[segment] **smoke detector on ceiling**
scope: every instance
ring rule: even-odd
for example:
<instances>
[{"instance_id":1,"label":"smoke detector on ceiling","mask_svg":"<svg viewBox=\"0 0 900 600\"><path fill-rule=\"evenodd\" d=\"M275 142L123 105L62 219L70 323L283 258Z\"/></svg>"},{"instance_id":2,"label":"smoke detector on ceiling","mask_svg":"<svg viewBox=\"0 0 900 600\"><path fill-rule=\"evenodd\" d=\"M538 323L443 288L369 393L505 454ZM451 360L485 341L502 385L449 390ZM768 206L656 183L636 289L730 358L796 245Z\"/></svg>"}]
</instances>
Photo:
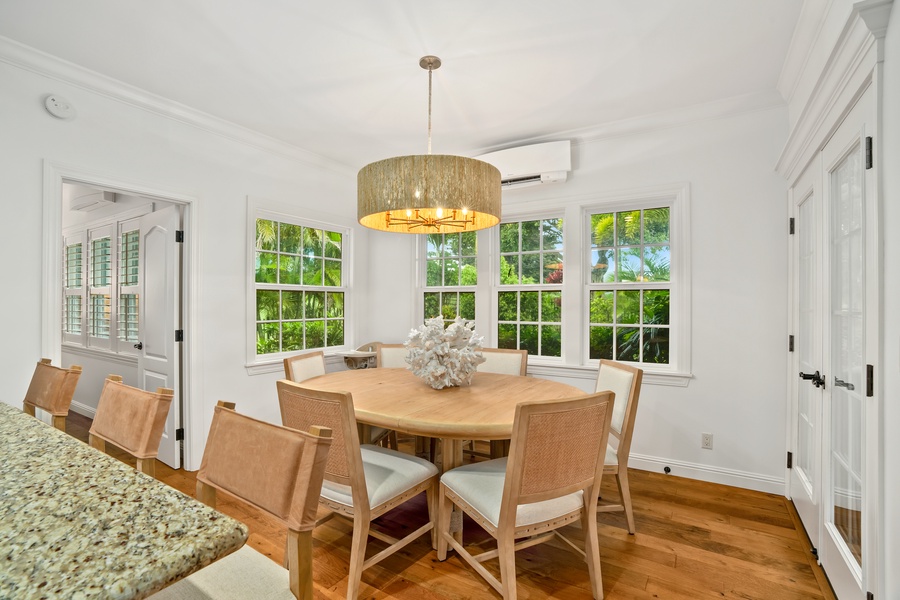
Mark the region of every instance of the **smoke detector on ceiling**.
<instances>
[{"instance_id":1,"label":"smoke detector on ceiling","mask_svg":"<svg viewBox=\"0 0 900 600\"><path fill-rule=\"evenodd\" d=\"M44 102L46 110L53 116L62 119L66 120L74 118L76 114L74 107L64 98L56 94L51 94L46 97Z\"/></svg>"}]
</instances>

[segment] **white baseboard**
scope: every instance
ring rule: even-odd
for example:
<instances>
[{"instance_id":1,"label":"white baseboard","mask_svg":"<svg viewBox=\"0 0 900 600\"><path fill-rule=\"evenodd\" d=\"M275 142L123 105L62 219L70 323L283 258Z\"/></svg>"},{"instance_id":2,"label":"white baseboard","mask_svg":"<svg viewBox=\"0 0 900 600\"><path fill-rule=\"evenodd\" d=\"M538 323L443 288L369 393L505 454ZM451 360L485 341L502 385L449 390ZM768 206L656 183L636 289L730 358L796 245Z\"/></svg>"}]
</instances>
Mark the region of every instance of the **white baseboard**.
<instances>
[{"instance_id":1,"label":"white baseboard","mask_svg":"<svg viewBox=\"0 0 900 600\"><path fill-rule=\"evenodd\" d=\"M782 478L700 464L691 463L651 456L631 454L629 458L629 467L636 469L654 472L663 472L666 466L670 467L672 475L763 492L784 495L785 483Z\"/></svg>"},{"instance_id":2,"label":"white baseboard","mask_svg":"<svg viewBox=\"0 0 900 600\"><path fill-rule=\"evenodd\" d=\"M73 400L70 406L70 410L84 416L94 419L96 409L95 408Z\"/></svg>"}]
</instances>

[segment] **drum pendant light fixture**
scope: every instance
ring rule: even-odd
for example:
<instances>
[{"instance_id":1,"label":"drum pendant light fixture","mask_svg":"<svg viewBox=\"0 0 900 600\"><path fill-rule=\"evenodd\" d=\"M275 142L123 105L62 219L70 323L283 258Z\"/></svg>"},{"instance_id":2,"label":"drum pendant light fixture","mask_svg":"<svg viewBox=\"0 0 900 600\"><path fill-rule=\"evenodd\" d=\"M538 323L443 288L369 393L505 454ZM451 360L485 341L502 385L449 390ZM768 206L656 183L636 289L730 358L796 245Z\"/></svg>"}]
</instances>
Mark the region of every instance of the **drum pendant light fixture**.
<instances>
[{"instance_id":1,"label":"drum pendant light fixture","mask_svg":"<svg viewBox=\"0 0 900 600\"><path fill-rule=\"evenodd\" d=\"M358 220L364 226L378 230L403 233L449 233L487 228L499 224L501 212L501 178L498 169L490 164L476 159L451 155L431 155L431 120L432 72L442 64L437 56L425 56L419 60L420 66L428 71L428 153L424 155L399 156L378 161L365 166L358 172Z\"/></svg>"}]
</instances>

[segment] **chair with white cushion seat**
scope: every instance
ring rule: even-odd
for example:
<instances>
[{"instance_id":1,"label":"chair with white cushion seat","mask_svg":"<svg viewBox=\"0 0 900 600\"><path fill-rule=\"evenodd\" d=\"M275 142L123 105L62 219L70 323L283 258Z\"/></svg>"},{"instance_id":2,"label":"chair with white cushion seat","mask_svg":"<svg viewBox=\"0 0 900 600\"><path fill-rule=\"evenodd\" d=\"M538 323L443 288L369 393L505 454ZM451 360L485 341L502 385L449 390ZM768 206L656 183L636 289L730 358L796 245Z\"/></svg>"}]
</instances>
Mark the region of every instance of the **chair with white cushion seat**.
<instances>
[{"instance_id":1,"label":"chair with white cushion seat","mask_svg":"<svg viewBox=\"0 0 900 600\"><path fill-rule=\"evenodd\" d=\"M438 558L445 561L449 545L507 600L516 600L515 551L549 540L556 534L586 558L594 598L603 598L596 515L597 500L612 413L612 393L604 392L570 399L521 403L516 408L509 457L465 465L444 473L441 479L438 536ZM497 540L497 548L472 555L450 532L451 513L455 504ZM584 551L559 533L558 528L580 520L584 537ZM500 578L495 577L480 563L493 558L500 560Z\"/></svg>"},{"instance_id":2,"label":"chair with white cushion seat","mask_svg":"<svg viewBox=\"0 0 900 600\"><path fill-rule=\"evenodd\" d=\"M372 445L360 445L352 398L349 393L310 389L283 379L277 385L283 425L301 430L314 423L330 427L334 433L319 504L332 511L316 525L336 516L351 520L353 525L347 593L348 600L355 600L359 593L362 572L433 529L433 511L438 475L438 469L426 460L386 448ZM426 493L429 516L428 522L399 540L371 527L371 521L422 493ZM365 553L369 535L390 545L366 560Z\"/></svg>"},{"instance_id":3,"label":"chair with white cushion seat","mask_svg":"<svg viewBox=\"0 0 900 600\"><path fill-rule=\"evenodd\" d=\"M615 475L621 501L620 505L603 503L598 506L598 512L625 511L627 526L629 534L635 534L635 523L628 479L627 467L642 381L642 369L615 361L601 359L595 391L611 390L616 395L610 432L611 436L617 440L617 446L609 445L606 456L604 474Z\"/></svg>"},{"instance_id":4,"label":"chair with white cushion seat","mask_svg":"<svg viewBox=\"0 0 900 600\"><path fill-rule=\"evenodd\" d=\"M407 348L402 344L385 344L379 343L376 347L376 367L381 368L407 368L408 366L406 359L408 352Z\"/></svg>"},{"instance_id":5,"label":"chair with white cushion seat","mask_svg":"<svg viewBox=\"0 0 900 600\"><path fill-rule=\"evenodd\" d=\"M477 365L477 371L510 375L527 376L528 350L497 348L483 348L481 352L486 361ZM499 458L508 454L509 440L491 440L490 445L490 456L475 451L474 442L471 443L471 447L466 452L474 456L493 458Z\"/></svg>"},{"instance_id":6,"label":"chair with white cushion seat","mask_svg":"<svg viewBox=\"0 0 900 600\"><path fill-rule=\"evenodd\" d=\"M320 351L313 351L285 358L283 362L286 379L297 383L301 383L309 379L325 374L324 352ZM398 449L397 433L392 430L373 426L366 426L361 428L364 432L365 443L376 444L383 444L394 449Z\"/></svg>"},{"instance_id":7,"label":"chair with white cushion seat","mask_svg":"<svg viewBox=\"0 0 900 600\"><path fill-rule=\"evenodd\" d=\"M215 508L217 489L258 508L286 524L288 529L287 570L248 545L164 589L151 598L155 600L259 599L276 600L312 600L312 535L332 432L325 427L311 426L308 433L285 428L235 413L233 404L220 402L216 408L197 479L197 498Z\"/></svg>"},{"instance_id":8,"label":"chair with white cushion seat","mask_svg":"<svg viewBox=\"0 0 900 600\"><path fill-rule=\"evenodd\" d=\"M51 359L42 358L37 364L23 402L23 412L35 417L35 408L39 408L51 415L52 423L55 428L65 432L66 419L77 383L82 371L82 366L74 365L67 369L51 366Z\"/></svg>"}]
</instances>

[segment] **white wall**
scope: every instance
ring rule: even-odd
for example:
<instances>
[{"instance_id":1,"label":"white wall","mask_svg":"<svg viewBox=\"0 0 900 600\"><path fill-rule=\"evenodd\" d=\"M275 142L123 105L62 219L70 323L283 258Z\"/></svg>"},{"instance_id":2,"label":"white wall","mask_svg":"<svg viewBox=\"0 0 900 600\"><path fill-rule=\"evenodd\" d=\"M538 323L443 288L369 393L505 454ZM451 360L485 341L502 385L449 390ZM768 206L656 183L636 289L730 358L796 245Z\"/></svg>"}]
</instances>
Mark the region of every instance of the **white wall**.
<instances>
[{"instance_id":1,"label":"white wall","mask_svg":"<svg viewBox=\"0 0 900 600\"><path fill-rule=\"evenodd\" d=\"M884 575L883 586L878 598L900 598L900 573L896 567L900 562L900 450L900 382L900 313L897 309L900 296L900 238L897 234L900 229L900 117L900 8L894 5L885 41L882 155L881 159L883 219L881 229L883 244L883 333L883 398L882 438L884 442L882 473L884 494L880 501L884 509L882 532L884 536L883 561L879 570Z\"/></svg>"},{"instance_id":2,"label":"white wall","mask_svg":"<svg viewBox=\"0 0 900 600\"><path fill-rule=\"evenodd\" d=\"M654 186L689 182L691 193L693 305L693 379L686 388L645 384L640 404L632 455L632 466L660 471L668 464L676 474L782 493L785 470L787 249L786 184L773 169L787 135L787 110L774 109L638 134L588 142L574 147L575 168L567 183L504 192L504 212L516 204L545 198L548 209L559 203L592 202L590 197ZM371 235L371 309L366 330L382 341L401 341L412 324L413 299L405 290L411 283L412 248L403 236ZM714 451L700 449L700 432L714 433ZM588 390L594 380L582 378L552 377Z\"/></svg>"},{"instance_id":3,"label":"white wall","mask_svg":"<svg viewBox=\"0 0 900 600\"><path fill-rule=\"evenodd\" d=\"M274 383L278 374L251 376L246 372L246 284L247 195L295 208L298 214L355 227L355 178L353 172L327 165L314 165L215 134L0 61L0 191L5 217L0 238L0 249L8 259L0 268L4 288L0 324L5 342L0 347L0 381L4 381L2 402L20 404L37 359L44 355L59 357L59 349L41 348L42 206L44 161L195 199L199 270L192 274L196 290L191 363L194 421L192 431L201 433L189 447L197 468L214 403L221 399L236 401L243 412L274 421L279 419ZM49 93L63 94L76 108L79 116L71 121L56 120L43 109L43 97ZM359 284L364 288L368 277L362 264L354 269ZM364 247L366 234L362 232L357 240Z\"/></svg>"}]
</instances>

